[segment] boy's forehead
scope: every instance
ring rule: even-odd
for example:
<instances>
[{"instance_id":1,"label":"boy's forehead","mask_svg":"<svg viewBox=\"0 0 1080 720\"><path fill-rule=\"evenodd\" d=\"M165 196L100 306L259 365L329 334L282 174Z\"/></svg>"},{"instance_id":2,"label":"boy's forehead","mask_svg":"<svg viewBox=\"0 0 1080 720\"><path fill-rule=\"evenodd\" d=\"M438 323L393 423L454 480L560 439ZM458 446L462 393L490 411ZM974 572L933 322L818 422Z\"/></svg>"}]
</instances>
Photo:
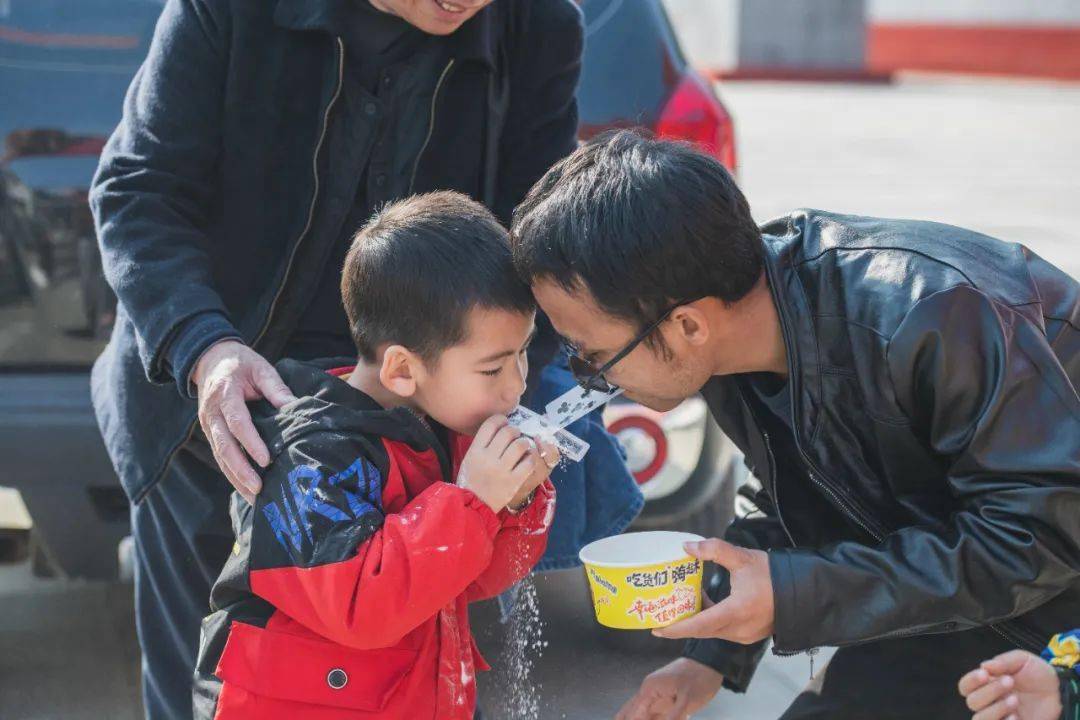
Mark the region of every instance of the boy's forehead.
<instances>
[{"instance_id":1,"label":"boy's forehead","mask_svg":"<svg viewBox=\"0 0 1080 720\"><path fill-rule=\"evenodd\" d=\"M461 344L482 352L487 348L493 352L511 349L520 349L520 345L530 337L535 327L535 312L524 313L505 309L475 306L468 311L466 319L466 335Z\"/></svg>"}]
</instances>

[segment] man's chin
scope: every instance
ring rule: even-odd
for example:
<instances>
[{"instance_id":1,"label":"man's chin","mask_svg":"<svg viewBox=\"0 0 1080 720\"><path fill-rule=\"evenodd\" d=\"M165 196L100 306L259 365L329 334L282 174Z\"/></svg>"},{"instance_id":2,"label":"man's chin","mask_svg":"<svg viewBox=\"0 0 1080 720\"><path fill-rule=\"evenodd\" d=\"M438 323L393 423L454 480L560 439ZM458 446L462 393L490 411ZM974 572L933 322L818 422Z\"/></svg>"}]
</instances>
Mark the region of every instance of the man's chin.
<instances>
[{"instance_id":1,"label":"man's chin","mask_svg":"<svg viewBox=\"0 0 1080 720\"><path fill-rule=\"evenodd\" d=\"M683 402L686 398L678 399L662 398L643 396L639 396L629 391L625 393L625 397L652 410L660 412L666 412L673 409Z\"/></svg>"}]
</instances>

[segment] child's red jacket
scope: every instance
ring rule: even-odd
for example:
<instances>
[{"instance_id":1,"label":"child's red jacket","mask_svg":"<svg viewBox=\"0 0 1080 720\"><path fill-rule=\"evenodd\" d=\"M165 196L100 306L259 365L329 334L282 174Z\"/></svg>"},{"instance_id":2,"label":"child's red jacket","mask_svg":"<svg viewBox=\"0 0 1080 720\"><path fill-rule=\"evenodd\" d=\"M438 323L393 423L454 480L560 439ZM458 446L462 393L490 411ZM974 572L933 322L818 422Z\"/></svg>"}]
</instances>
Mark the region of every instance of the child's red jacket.
<instances>
[{"instance_id":1,"label":"child's red jacket","mask_svg":"<svg viewBox=\"0 0 1080 720\"><path fill-rule=\"evenodd\" d=\"M311 364L283 361L277 369L299 399L277 411L264 403L253 406L256 423L273 456L254 508L235 495L232 507L236 546L212 592L212 614L204 620L195 685L195 717L201 720L381 718L471 720L475 705L475 671L488 669L475 646L469 627L468 602L495 596L526 575L543 553L554 508L554 488L546 481L531 504L519 514L494 513L472 493L452 484L471 438L431 428L406 409L385 410L340 379Z\"/></svg>"}]
</instances>

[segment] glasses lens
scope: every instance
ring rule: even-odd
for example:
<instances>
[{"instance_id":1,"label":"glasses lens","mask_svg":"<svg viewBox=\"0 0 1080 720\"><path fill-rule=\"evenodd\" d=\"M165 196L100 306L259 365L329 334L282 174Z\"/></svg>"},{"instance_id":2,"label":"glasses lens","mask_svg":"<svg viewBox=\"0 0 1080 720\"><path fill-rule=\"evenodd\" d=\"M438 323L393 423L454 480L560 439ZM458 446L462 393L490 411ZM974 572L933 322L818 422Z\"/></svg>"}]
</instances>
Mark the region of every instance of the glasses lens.
<instances>
[{"instance_id":1,"label":"glasses lens","mask_svg":"<svg viewBox=\"0 0 1080 720\"><path fill-rule=\"evenodd\" d=\"M586 389L606 393L613 391L614 387L606 381L603 375L597 374L593 366L580 358L569 355L569 366L573 375L579 384Z\"/></svg>"},{"instance_id":2,"label":"glasses lens","mask_svg":"<svg viewBox=\"0 0 1080 720\"><path fill-rule=\"evenodd\" d=\"M598 374L595 367L590 363L582 358L578 349L567 341L563 341L562 345L568 360L569 367L576 381L584 388L588 390L593 390L603 393L613 392L617 387L606 381L602 374Z\"/></svg>"}]
</instances>

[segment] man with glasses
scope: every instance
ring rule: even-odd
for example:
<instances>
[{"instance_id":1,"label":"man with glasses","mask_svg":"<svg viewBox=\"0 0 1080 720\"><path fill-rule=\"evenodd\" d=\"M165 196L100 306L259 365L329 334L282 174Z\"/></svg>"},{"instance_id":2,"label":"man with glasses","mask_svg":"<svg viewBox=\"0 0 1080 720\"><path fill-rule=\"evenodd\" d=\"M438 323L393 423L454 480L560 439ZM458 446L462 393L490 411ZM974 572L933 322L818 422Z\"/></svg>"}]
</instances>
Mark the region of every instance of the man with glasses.
<instances>
[{"instance_id":1,"label":"man with glasses","mask_svg":"<svg viewBox=\"0 0 1080 720\"><path fill-rule=\"evenodd\" d=\"M803 209L758 228L739 189L719 162L686 146L625 131L594 140L551 169L516 210L512 231L516 265L562 337L580 383L603 391L619 385L631 399L664 412L698 391L762 483L758 515L738 520L718 537L687 548L721 568L708 592L715 606L655 633L666 638L691 638L682 657L649 676L619 714L619 719L682 718L706 705L721 688L744 692L770 638L777 652L792 653L829 645L841 647L782 718L965 718L971 715L955 691L958 678L982 659L1018 646L1037 653L1055 631L1075 621L1080 593L1080 289L1076 281L1022 247L958 228L929 222L875 219Z\"/></svg>"}]
</instances>

